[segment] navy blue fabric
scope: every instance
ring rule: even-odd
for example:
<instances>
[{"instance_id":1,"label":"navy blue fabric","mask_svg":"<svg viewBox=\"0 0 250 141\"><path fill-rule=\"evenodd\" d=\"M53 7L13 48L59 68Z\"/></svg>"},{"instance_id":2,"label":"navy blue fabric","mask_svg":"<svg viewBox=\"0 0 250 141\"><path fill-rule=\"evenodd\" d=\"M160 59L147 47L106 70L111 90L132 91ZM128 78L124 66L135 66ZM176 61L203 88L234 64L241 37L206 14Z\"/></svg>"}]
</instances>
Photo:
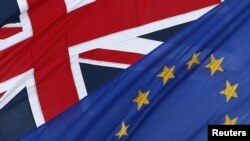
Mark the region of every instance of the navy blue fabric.
<instances>
[{"instance_id":1,"label":"navy blue fabric","mask_svg":"<svg viewBox=\"0 0 250 141\"><path fill-rule=\"evenodd\" d=\"M140 36L138 37L152 40L162 41L163 42L174 36L176 34L191 23L192 22L187 22L189 23L186 23L178 25L171 27L161 30L147 34Z\"/></svg>"},{"instance_id":2,"label":"navy blue fabric","mask_svg":"<svg viewBox=\"0 0 250 141\"><path fill-rule=\"evenodd\" d=\"M1 27L6 24L11 23L15 23L19 22L19 19L20 11L16 0L0 0L0 27Z\"/></svg>"},{"instance_id":3,"label":"navy blue fabric","mask_svg":"<svg viewBox=\"0 0 250 141\"><path fill-rule=\"evenodd\" d=\"M21 136L26 133L30 131L36 127L31 110L29 103L26 89L24 89L18 93L16 97L15 97L4 107L0 110L0 141L16 141Z\"/></svg>"},{"instance_id":4,"label":"navy blue fabric","mask_svg":"<svg viewBox=\"0 0 250 141\"><path fill-rule=\"evenodd\" d=\"M82 73L86 87L87 90L89 94L101 86L105 84L111 80L113 78L124 70L124 69L115 68L109 67L105 67L101 66L93 65L88 64L80 63L80 65Z\"/></svg>"},{"instance_id":5,"label":"navy blue fabric","mask_svg":"<svg viewBox=\"0 0 250 141\"><path fill-rule=\"evenodd\" d=\"M238 124L250 124L250 91L249 93L250 81L249 73L250 71L250 42L249 38L250 32L250 0L228 0L201 18L190 25L177 35L166 42L139 62L132 66L110 82L90 95L56 118L21 139L23 141L55 141L59 140L68 141L134 141L207 141L207 124L223 124L225 120L225 116L227 113L231 119L238 117ZM211 54L217 58L225 57L221 66L225 72L217 72L211 77L209 69L204 67L209 63ZM219 93L225 89L226 80L230 81L231 85L240 84L237 88L238 98L233 98L227 103L225 96ZM150 90L148 105L144 105L140 111L137 110L137 105L133 102L139 90L144 92ZM171 67L175 66L174 74L175 78L168 81L164 87L162 79L156 76L162 71L163 66ZM199 58L201 63L188 70L186 64L193 54L201 51ZM127 131L128 136L123 136L120 140L116 135L121 127L122 121L129 127Z\"/></svg>"}]
</instances>

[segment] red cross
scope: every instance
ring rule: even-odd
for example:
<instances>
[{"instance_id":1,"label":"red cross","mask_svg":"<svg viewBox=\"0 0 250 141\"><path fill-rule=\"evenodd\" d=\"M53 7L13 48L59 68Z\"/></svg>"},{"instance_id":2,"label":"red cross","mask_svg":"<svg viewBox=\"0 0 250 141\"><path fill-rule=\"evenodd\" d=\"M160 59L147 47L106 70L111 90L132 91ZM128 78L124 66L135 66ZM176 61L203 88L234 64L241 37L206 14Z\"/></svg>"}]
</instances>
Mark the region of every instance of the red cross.
<instances>
[{"instance_id":1,"label":"red cross","mask_svg":"<svg viewBox=\"0 0 250 141\"><path fill-rule=\"evenodd\" d=\"M42 110L46 121L52 118L70 106L78 101L78 98L70 67L70 62L68 52L68 47L82 42L126 29L142 25L154 21L203 7L215 4L219 2L219 0L195 0L191 3L178 0L174 4L165 0L158 0L160 1L150 0L146 1L142 0L109 0L109 2L113 4L107 4L108 1L100 0L83 8L73 12L67 15L67 12L64 0L48 0L44 1L40 0L28 0L29 8L29 15L33 30L33 36L26 40L0 52L0 82L5 81L34 67L34 74L39 98ZM145 7L133 7L140 3ZM175 7L178 2L180 7Z\"/></svg>"}]
</instances>

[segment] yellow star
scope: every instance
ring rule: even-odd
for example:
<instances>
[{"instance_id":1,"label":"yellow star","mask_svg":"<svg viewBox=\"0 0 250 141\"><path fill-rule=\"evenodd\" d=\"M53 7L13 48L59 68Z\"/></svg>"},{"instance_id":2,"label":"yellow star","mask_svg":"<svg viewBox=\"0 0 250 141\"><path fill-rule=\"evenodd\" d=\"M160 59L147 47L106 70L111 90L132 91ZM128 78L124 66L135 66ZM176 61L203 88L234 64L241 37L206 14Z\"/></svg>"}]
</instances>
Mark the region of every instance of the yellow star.
<instances>
[{"instance_id":1,"label":"yellow star","mask_svg":"<svg viewBox=\"0 0 250 141\"><path fill-rule=\"evenodd\" d=\"M148 96L150 92L151 91L144 92L146 93L141 92L141 90L139 90L138 95L133 101L133 102L137 103L138 108L138 112L139 111L141 107L145 104L145 105L149 104Z\"/></svg>"},{"instance_id":2,"label":"yellow star","mask_svg":"<svg viewBox=\"0 0 250 141\"><path fill-rule=\"evenodd\" d=\"M229 81L226 81L226 88L222 91L219 93L225 95L226 97L226 102L230 102L228 101L232 98L230 97L238 98L238 96L236 92L236 90L238 86L238 84L236 84L232 86L230 85Z\"/></svg>"},{"instance_id":3,"label":"yellow star","mask_svg":"<svg viewBox=\"0 0 250 141\"><path fill-rule=\"evenodd\" d=\"M224 126L225 125L236 125L238 118L238 117L235 118L231 120L227 114L226 113L225 120Z\"/></svg>"},{"instance_id":4,"label":"yellow star","mask_svg":"<svg viewBox=\"0 0 250 141\"><path fill-rule=\"evenodd\" d=\"M189 60L187 64L188 66L188 70L190 70L193 64L198 64L196 65L200 64L200 63L198 59L199 54L200 56L200 51L199 53L195 53L192 57L193 58Z\"/></svg>"},{"instance_id":5,"label":"yellow star","mask_svg":"<svg viewBox=\"0 0 250 141\"><path fill-rule=\"evenodd\" d=\"M213 76L214 75L216 71L220 71L223 72L223 68L221 66L222 62L224 58L221 58L216 60L214 56L212 55L211 54L211 59L210 63L205 66L205 67L210 69L211 71L211 76Z\"/></svg>"},{"instance_id":6,"label":"yellow star","mask_svg":"<svg viewBox=\"0 0 250 141\"><path fill-rule=\"evenodd\" d=\"M129 126L126 126L124 122L122 122L122 124L121 128L117 134L116 135L119 139L123 137L124 136L128 136L127 131L127 130Z\"/></svg>"},{"instance_id":7,"label":"yellow star","mask_svg":"<svg viewBox=\"0 0 250 141\"><path fill-rule=\"evenodd\" d=\"M163 71L157 75L157 77L161 77L163 80L163 85L165 85L169 79L171 79L175 78L173 72L175 68L175 66L171 67L173 68L169 68L165 66L164 65Z\"/></svg>"}]
</instances>

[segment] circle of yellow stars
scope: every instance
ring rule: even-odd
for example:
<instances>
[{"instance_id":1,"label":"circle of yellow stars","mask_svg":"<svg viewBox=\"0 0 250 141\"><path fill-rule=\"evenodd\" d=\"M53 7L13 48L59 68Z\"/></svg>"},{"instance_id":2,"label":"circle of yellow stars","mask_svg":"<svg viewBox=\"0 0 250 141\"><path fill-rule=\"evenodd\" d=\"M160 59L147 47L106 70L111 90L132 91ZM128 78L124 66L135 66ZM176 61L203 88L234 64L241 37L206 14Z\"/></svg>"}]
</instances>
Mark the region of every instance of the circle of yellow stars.
<instances>
[{"instance_id":1,"label":"circle of yellow stars","mask_svg":"<svg viewBox=\"0 0 250 141\"><path fill-rule=\"evenodd\" d=\"M222 58L216 59L214 55L212 54L210 57L210 63L203 67L210 69L210 73L211 77L218 71L219 72L224 72L224 71L221 65L222 65L224 58ZM225 95L227 104L231 99L232 98L238 98L238 95L236 91L238 87L239 84L237 84L231 85L229 81L227 79L225 89L219 92L220 94ZM199 53L195 53L192 57L188 62L187 64L188 66L188 70L190 70L193 65L199 65L200 63L199 59L198 58L200 54L200 51ZM235 125L237 123L238 119L238 117L231 119L226 113L224 125Z\"/></svg>"},{"instance_id":2,"label":"circle of yellow stars","mask_svg":"<svg viewBox=\"0 0 250 141\"><path fill-rule=\"evenodd\" d=\"M218 71L219 72L224 72L224 71L221 65L222 65L224 58L215 59L217 58L212 54L210 57L210 63L209 63L203 67L210 69L210 73L211 77ZM232 98L238 98L238 95L236 91L238 87L239 84L237 84L231 85L229 81L227 79L225 89L219 92L220 94L225 95L227 104L231 99ZM200 54L200 51L199 53L195 53L189 61L187 62L188 70L190 70L193 65L199 65L200 63L199 59L198 58ZM224 125L235 125L237 122L238 121L238 117L231 119L226 113Z\"/></svg>"},{"instance_id":3,"label":"circle of yellow stars","mask_svg":"<svg viewBox=\"0 0 250 141\"><path fill-rule=\"evenodd\" d=\"M210 61L207 65L203 66L211 71L210 72L211 77L215 75L216 72L224 72L222 65L224 58L215 59L217 58L212 54L210 57ZM240 84L232 84L227 80L225 85L225 89L220 91L219 94L224 95L226 99L226 103L227 103L233 98L238 98L238 95L236 91L239 85ZM146 91L139 90L136 97L133 99L133 103L137 103L137 111L141 110L142 107L147 105L151 103L150 102L148 98L150 94L150 90ZM174 72L175 68L175 66L170 67L164 66L162 70L157 76L158 77L162 79L163 85L164 87L170 80L175 78ZM187 67L188 71L189 70L195 65L200 65L199 56L202 53L200 52L193 54L190 60L186 63ZM119 140L123 137L128 135L127 131L130 125L126 125L124 121L123 120L120 129L116 134ZM223 125L233 125L237 124L238 118L238 117L233 118L231 119L226 113L225 117L225 121Z\"/></svg>"}]
</instances>

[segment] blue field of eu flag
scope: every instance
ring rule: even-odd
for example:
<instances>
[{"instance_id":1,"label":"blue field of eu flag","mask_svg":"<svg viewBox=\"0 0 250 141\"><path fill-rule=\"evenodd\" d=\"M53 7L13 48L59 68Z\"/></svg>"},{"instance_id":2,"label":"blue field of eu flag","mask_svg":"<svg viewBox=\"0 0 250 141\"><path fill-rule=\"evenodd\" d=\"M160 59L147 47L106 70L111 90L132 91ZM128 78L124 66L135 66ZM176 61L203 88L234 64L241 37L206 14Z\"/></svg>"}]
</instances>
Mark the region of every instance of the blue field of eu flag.
<instances>
[{"instance_id":1,"label":"blue field of eu flag","mask_svg":"<svg viewBox=\"0 0 250 141\"><path fill-rule=\"evenodd\" d=\"M103 87L93 93L56 118L31 133L22 139L22 141L122 141L202 141L207 140L207 126L210 124L227 125L244 124L250 124L250 17L250 0L227 0L204 16L193 23L177 35L163 44L158 48Z\"/></svg>"}]
</instances>

